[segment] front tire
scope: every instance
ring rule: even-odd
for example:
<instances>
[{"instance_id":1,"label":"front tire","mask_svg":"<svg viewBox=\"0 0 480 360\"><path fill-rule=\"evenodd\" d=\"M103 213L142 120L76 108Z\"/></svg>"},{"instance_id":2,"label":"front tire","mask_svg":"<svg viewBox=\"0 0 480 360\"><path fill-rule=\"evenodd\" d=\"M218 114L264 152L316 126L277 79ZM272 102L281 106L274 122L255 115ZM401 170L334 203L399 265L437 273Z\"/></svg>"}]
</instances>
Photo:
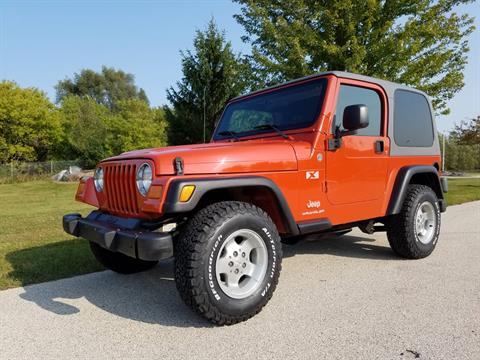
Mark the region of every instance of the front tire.
<instances>
[{"instance_id":1,"label":"front tire","mask_svg":"<svg viewBox=\"0 0 480 360\"><path fill-rule=\"evenodd\" d=\"M433 190L429 187L424 185L413 184L408 187L403 206L400 214L392 216L387 224L387 234L388 240L393 251L400 256L410 259L418 259L427 257L432 253L436 246L439 236L441 219L437 196Z\"/></svg>"},{"instance_id":2,"label":"front tire","mask_svg":"<svg viewBox=\"0 0 480 360\"><path fill-rule=\"evenodd\" d=\"M154 267L159 261L147 261L133 258L120 253L113 252L106 249L93 242L90 242L90 247L93 254L97 260L99 262L106 268L121 274L131 274L148 270Z\"/></svg>"},{"instance_id":3,"label":"front tire","mask_svg":"<svg viewBox=\"0 0 480 360\"><path fill-rule=\"evenodd\" d=\"M276 287L281 269L282 252L279 234L271 218L261 209L251 204L234 201L214 203L201 210L190 219L177 240L175 259L175 277L177 288L185 303L198 313L218 325L229 325L244 321L258 313L270 299Z\"/></svg>"}]
</instances>

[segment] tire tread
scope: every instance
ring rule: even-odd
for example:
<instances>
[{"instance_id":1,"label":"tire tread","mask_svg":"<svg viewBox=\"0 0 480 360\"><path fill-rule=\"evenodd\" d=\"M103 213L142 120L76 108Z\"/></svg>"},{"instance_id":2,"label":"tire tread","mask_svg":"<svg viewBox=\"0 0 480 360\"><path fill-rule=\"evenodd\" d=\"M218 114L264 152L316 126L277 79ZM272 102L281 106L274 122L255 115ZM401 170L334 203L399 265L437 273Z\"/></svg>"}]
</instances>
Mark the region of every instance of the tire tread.
<instances>
[{"instance_id":1,"label":"tire tread","mask_svg":"<svg viewBox=\"0 0 480 360\"><path fill-rule=\"evenodd\" d=\"M203 260L207 255L207 244L209 240L209 235L220 225L239 214L259 216L263 218L275 232L274 236L279 240L279 236L274 223L265 211L249 203L234 201L226 201L212 204L202 209L189 220L180 236L176 239L175 270L175 279L177 288L184 302L197 313L218 325L231 325L248 319L260 312L263 307L270 299L278 282L278 276L276 276L264 301L251 312L241 315L235 315L223 313L210 302L210 298L204 285L203 272L204 274ZM281 260L281 246L279 242L277 253ZM281 270L281 261L277 262L279 274Z\"/></svg>"},{"instance_id":2,"label":"tire tread","mask_svg":"<svg viewBox=\"0 0 480 360\"><path fill-rule=\"evenodd\" d=\"M411 184L408 188L401 211L399 214L392 216L387 226L387 237L391 247L394 252L402 257L409 259L419 259L427 256L433 251L433 247L429 252L422 251L417 245L415 240L412 236L413 232L414 221L411 217L415 216L414 211L415 213L416 200L423 194L430 193L436 198L435 194L431 188L425 185ZM439 221L436 226L440 226ZM434 206L437 207L438 203Z\"/></svg>"}]
</instances>

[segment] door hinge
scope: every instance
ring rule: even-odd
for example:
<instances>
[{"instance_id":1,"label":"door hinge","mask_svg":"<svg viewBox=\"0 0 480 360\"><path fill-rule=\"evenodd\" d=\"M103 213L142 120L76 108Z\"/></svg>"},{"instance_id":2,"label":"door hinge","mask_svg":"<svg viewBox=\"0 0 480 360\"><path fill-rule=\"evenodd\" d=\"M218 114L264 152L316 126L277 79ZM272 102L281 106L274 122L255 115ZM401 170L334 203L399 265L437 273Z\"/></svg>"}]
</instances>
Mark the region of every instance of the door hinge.
<instances>
[{"instance_id":1,"label":"door hinge","mask_svg":"<svg viewBox=\"0 0 480 360\"><path fill-rule=\"evenodd\" d=\"M331 151L335 151L341 147L342 141L341 143L341 138L333 138L327 140L327 150Z\"/></svg>"}]
</instances>

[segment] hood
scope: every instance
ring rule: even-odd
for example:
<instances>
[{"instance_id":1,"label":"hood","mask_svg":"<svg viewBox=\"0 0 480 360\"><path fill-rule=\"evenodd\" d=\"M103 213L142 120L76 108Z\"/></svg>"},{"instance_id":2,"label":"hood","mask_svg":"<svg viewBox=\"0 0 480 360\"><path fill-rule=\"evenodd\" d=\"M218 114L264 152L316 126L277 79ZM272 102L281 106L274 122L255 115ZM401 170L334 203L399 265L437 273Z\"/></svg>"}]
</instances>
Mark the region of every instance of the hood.
<instances>
[{"instance_id":1,"label":"hood","mask_svg":"<svg viewBox=\"0 0 480 360\"><path fill-rule=\"evenodd\" d=\"M297 170L297 161L294 150L288 141L243 141L241 142L227 142L167 147L141 150L129 152L104 160L105 161L116 161L130 159L150 159L155 162L156 175L171 175L175 173L173 164L176 157L180 157L184 160L184 175L201 174L219 174L256 172L289 171Z\"/></svg>"}]
</instances>

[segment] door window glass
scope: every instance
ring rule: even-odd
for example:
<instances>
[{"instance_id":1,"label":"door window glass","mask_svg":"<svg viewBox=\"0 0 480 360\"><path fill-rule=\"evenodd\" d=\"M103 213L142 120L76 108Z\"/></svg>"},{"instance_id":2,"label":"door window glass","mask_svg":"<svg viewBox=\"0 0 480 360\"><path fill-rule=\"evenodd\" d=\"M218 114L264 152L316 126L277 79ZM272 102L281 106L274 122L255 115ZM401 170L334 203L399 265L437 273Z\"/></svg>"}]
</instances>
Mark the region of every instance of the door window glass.
<instances>
[{"instance_id":1,"label":"door window glass","mask_svg":"<svg viewBox=\"0 0 480 360\"><path fill-rule=\"evenodd\" d=\"M353 105L367 105L368 111L369 125L365 128L357 130L356 135L365 136L381 136L382 120L382 108L380 96L375 90L349 85L341 85L337 102L335 118L335 127L337 127L341 130L345 130L342 125L344 109L348 106Z\"/></svg>"}]
</instances>

